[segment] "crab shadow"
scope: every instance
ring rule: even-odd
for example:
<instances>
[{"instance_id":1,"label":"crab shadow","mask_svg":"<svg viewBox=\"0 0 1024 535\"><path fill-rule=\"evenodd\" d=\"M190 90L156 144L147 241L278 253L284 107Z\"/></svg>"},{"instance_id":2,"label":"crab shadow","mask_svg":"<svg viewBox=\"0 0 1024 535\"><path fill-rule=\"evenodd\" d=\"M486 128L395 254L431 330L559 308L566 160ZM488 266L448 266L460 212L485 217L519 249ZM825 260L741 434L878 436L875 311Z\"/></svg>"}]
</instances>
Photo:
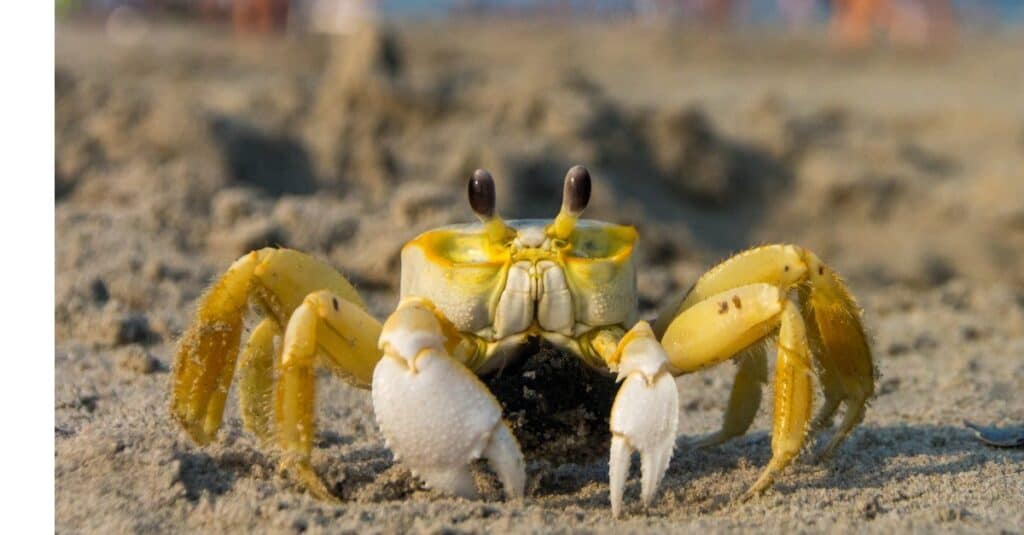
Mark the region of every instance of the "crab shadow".
<instances>
[{"instance_id":1,"label":"crab shadow","mask_svg":"<svg viewBox=\"0 0 1024 535\"><path fill-rule=\"evenodd\" d=\"M892 483L919 476L944 475L952 476L974 470L986 464L1010 457L1024 459L1022 452L986 446L975 437L972 431L961 426L939 425L895 425L880 427L870 426L857 430L832 458L822 464L828 472L809 484L813 487L852 489L879 488ZM795 489L797 485L779 486L779 491L785 493ZM937 462L908 463L923 457Z\"/></svg>"},{"instance_id":2,"label":"crab shadow","mask_svg":"<svg viewBox=\"0 0 1024 535\"><path fill-rule=\"evenodd\" d=\"M785 496L805 488L842 489L869 489L920 476L961 474L1010 456L1024 460L1024 450L990 448L977 441L969 430L955 426L917 425L866 426L855 430L833 458L818 464L811 463L813 450L799 457L776 482L771 491ZM313 457L326 482L345 501L356 498L365 503L404 500L424 489L384 446L357 447L339 456L332 453ZM715 448L699 449L690 446L695 436L681 436L659 494L673 493L683 497L691 487L707 487L706 482L754 465L758 472L771 458L770 435L760 430ZM527 458L528 497L544 497L547 506L557 508L572 506L602 512L608 508L608 467L606 458L581 464L560 464ZM215 456L202 452L181 452L175 457L179 462L178 478L193 503L205 495L213 499L229 493L238 479L275 472L273 459L253 448L239 448ZM753 479L714 485L711 494L702 496L698 505L706 512L728 507ZM627 503L639 499L640 459L635 454L625 493ZM483 488L484 502L500 499L500 484L491 476L488 488ZM319 447L352 443L346 436L327 432ZM815 445L820 448L829 437L828 430L817 437ZM921 456L934 458L940 462L920 462ZM431 500L432 492L422 495Z\"/></svg>"},{"instance_id":3,"label":"crab shadow","mask_svg":"<svg viewBox=\"0 0 1024 535\"><path fill-rule=\"evenodd\" d=\"M203 452L179 452L175 457L179 464L177 478L184 487L186 499L196 503L203 495L208 495L212 498L224 495L232 489L238 476L237 471L220 459Z\"/></svg>"},{"instance_id":4,"label":"crab shadow","mask_svg":"<svg viewBox=\"0 0 1024 535\"><path fill-rule=\"evenodd\" d=\"M234 443L234 446L217 447L214 453L193 450L179 451L174 456L178 466L177 481L185 488L185 496L189 501L197 502L205 496L212 501L232 491L236 482L241 479L256 477L264 477L275 472L275 460L254 445L244 445L240 443L241 433L236 429L229 429L225 443Z\"/></svg>"},{"instance_id":5,"label":"crab shadow","mask_svg":"<svg viewBox=\"0 0 1024 535\"><path fill-rule=\"evenodd\" d=\"M830 438L830 430L819 434L812 449L801 456L778 479L770 491L785 496L803 488L850 489L880 488L889 484L921 476L942 475L952 476L977 469L986 464L1011 456L1024 459L1024 451L988 447L977 441L969 430L956 426L930 425L895 425L891 426L867 426L857 429L832 458L818 463L813 462L814 453ZM754 479L707 486L706 481L722 478L731 472L752 466L757 467L756 474L767 464L771 456L770 434L760 430L714 448L699 449L690 446L696 436L683 436L678 439L675 452L659 493L674 493L685 501L694 499L686 496L688 488L701 487L713 489L710 494L701 496L701 508L706 512L729 507ZM597 511L608 508L607 463L596 462L576 469L555 471L558 476L550 480L557 484L536 489L533 494L545 496L552 508L574 506ZM640 468L638 455L634 456L625 494L626 503L639 500ZM582 492L595 481L604 487L598 492ZM934 458L937 462L920 462L921 456ZM799 474L797 482L786 474Z\"/></svg>"}]
</instances>

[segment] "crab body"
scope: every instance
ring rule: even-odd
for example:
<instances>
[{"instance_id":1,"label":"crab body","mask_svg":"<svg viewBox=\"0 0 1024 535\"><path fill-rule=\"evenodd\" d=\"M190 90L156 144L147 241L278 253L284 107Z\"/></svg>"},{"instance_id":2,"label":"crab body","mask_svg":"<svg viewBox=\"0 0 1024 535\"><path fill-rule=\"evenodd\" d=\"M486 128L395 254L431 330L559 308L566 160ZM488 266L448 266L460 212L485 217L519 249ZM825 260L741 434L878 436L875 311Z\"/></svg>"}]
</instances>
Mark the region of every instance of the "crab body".
<instances>
[{"instance_id":1,"label":"crab body","mask_svg":"<svg viewBox=\"0 0 1024 535\"><path fill-rule=\"evenodd\" d=\"M428 300L462 333L478 340L483 348L472 362L463 363L481 375L501 366L530 337L542 338L559 347L586 358L589 349L581 349L580 340L596 330L613 327L626 329L636 321L636 280L633 250L636 234L634 228L595 221L579 220L573 242L552 238L544 232L551 222L540 220L514 220L506 222L512 236L507 247L494 248L487 241L481 224L454 225L426 232L405 245L401 255L402 274L400 294L402 299L418 297ZM598 368L604 365L599 359L587 361Z\"/></svg>"},{"instance_id":2,"label":"crab body","mask_svg":"<svg viewBox=\"0 0 1024 535\"><path fill-rule=\"evenodd\" d=\"M874 387L873 361L857 305L838 276L811 252L793 245L768 245L745 251L719 264L662 309L653 326L637 319L635 247L638 233L631 227L579 218L590 197L590 174L578 165L566 175L561 212L552 220L502 220L495 211L494 182L488 173L478 170L469 181L469 201L480 222L430 229L402 247L400 303L383 324L370 315L352 285L334 269L303 253L286 249L265 249L244 255L209 289L200 302L196 318L179 342L172 379L171 414L197 443L206 444L216 436L230 386L237 374L243 424L267 445L281 450L283 466L311 493L324 500L337 500L310 464L315 427L316 367L326 367L355 386L370 388L376 420L390 450L432 488L467 497L478 494L468 465L485 457L511 499L524 495L526 468L519 444L502 418L501 406L478 377L503 368L529 339L545 339L595 369L616 374L620 385L608 418L611 433L609 482L612 512L620 515L632 451L641 453L643 503L651 502L673 454L679 410L675 376L695 372L731 359L739 363L722 429L698 443L709 447L745 433L754 419L767 378L766 337L778 337L771 462L745 496L763 492L802 449L810 433L829 425L840 405L846 404L845 418L822 454L832 453L861 419ZM244 317L253 308L263 317L242 344ZM825 396L816 419L811 420L815 372Z\"/></svg>"}]
</instances>

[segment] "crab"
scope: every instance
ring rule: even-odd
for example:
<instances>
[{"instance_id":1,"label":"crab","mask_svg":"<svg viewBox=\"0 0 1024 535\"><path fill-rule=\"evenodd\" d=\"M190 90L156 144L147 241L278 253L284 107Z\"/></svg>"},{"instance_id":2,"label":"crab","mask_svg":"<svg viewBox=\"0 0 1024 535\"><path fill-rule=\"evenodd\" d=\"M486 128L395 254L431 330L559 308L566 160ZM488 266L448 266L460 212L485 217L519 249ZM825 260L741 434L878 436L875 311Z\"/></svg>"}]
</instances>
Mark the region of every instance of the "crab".
<instances>
[{"instance_id":1,"label":"crab","mask_svg":"<svg viewBox=\"0 0 1024 535\"><path fill-rule=\"evenodd\" d=\"M845 403L844 418L822 453L831 454L862 419L875 383L871 351L860 309L840 277L813 253L795 245L763 245L735 255L704 274L689 291L666 304L652 324L638 319L635 246L639 235L633 227L580 218L592 191L587 169L575 165L565 176L561 209L553 220L503 220L496 212L494 179L486 171L476 170L468 182L469 205L480 221L429 230L405 244L401 251L400 303L383 324L372 316L351 283L333 268L307 254L283 248L266 248L243 255L201 297L195 319L178 343L172 377L171 413L195 443L206 445L216 437L233 377L237 374L243 427L257 436L264 446L278 448L283 472L318 499L338 500L310 463L315 434L316 369L324 367L354 386L370 389L376 422L394 458L436 491L472 498L479 495L469 465L482 458L487 461L509 499L523 498L526 478L523 454L495 398L480 379L508 365L525 343L541 338L620 382L608 420L611 433L609 476L611 511L619 517L633 452L640 452L642 503L649 506L667 469L677 442L679 403L675 378L734 359L739 364L721 429L697 443L709 447L746 433L755 417L767 379L767 339L777 339L771 460L744 496L761 494L803 449L810 434L832 424L838 408ZM825 396L817 415L811 419L816 375ZM257 321L242 345L246 316L252 311Z\"/></svg>"}]
</instances>

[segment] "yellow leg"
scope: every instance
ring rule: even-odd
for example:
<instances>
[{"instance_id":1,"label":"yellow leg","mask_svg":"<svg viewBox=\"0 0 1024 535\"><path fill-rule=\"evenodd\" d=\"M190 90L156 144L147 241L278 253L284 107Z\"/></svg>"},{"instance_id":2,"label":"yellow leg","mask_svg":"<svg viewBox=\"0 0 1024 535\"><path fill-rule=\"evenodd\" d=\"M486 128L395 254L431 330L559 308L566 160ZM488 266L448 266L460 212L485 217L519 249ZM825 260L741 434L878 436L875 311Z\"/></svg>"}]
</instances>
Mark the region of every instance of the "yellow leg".
<instances>
[{"instance_id":1,"label":"yellow leg","mask_svg":"<svg viewBox=\"0 0 1024 535\"><path fill-rule=\"evenodd\" d=\"M860 317L860 310L839 276L809 251L791 245L768 245L741 253L716 266L701 278L688 294L664 308L655 325L675 373L689 373L725 360L768 334L780 324L778 364L775 385L775 404L772 461L746 495L753 495L767 488L777 473L790 463L802 447L806 438L813 393L810 343L820 364L826 399L817 422L828 423L840 402L847 404L843 422L821 455L832 453L863 418L867 402L874 390L874 372L870 348ZM737 378L723 430L707 440L717 441L741 427L756 409L755 400L761 394L748 378ZM799 285L803 315L784 295Z\"/></svg>"},{"instance_id":2,"label":"yellow leg","mask_svg":"<svg viewBox=\"0 0 1024 535\"><path fill-rule=\"evenodd\" d=\"M819 372L819 378L824 396L823 404L811 423L811 432L815 433L831 427L836 413L846 396L835 362L831 359L825 357L824 343L818 331L813 311L805 304L802 308L802 314L804 319L808 341ZM800 303L807 303L810 295L810 285L804 285L799 289Z\"/></svg>"},{"instance_id":3,"label":"yellow leg","mask_svg":"<svg viewBox=\"0 0 1024 535\"><path fill-rule=\"evenodd\" d=\"M814 461L819 462L830 457L841 444L846 439L853 428L860 424L863 420L868 403L868 397L860 395L850 397L845 400L846 410L843 419L834 435L829 442L816 457Z\"/></svg>"},{"instance_id":4,"label":"yellow leg","mask_svg":"<svg viewBox=\"0 0 1024 535\"><path fill-rule=\"evenodd\" d=\"M381 324L366 312L365 306L349 282L334 269L310 256L289 249L265 249L260 264L255 270L256 284L255 289L265 308L271 312L280 325L288 325L294 313L314 294L320 296L315 299L317 315L325 320L324 327L316 331L316 344L326 358L322 361L334 372L356 386L368 388L371 382L373 370L381 355L376 346Z\"/></svg>"},{"instance_id":5,"label":"yellow leg","mask_svg":"<svg viewBox=\"0 0 1024 535\"><path fill-rule=\"evenodd\" d=\"M244 348L238 365L239 381L239 401L244 427L258 437L262 444L267 445L272 443L273 433L272 410L271 406L275 368L277 365L274 344L275 338L281 336L281 328L274 319L264 318L251 334Z\"/></svg>"},{"instance_id":6,"label":"yellow leg","mask_svg":"<svg viewBox=\"0 0 1024 535\"><path fill-rule=\"evenodd\" d=\"M260 291L260 296L266 298L280 324L285 325L289 316L303 301L308 294L323 289L329 290L337 297L365 309L365 305L352 285L335 269L311 256L294 250L267 248L258 252L260 261L254 273L259 280L261 288L267 291Z\"/></svg>"},{"instance_id":7,"label":"yellow leg","mask_svg":"<svg viewBox=\"0 0 1024 535\"><path fill-rule=\"evenodd\" d=\"M802 448L806 440L813 399L813 389L811 357L803 321L795 305L787 300L781 319L776 370L772 441L772 458L762 474L746 493L746 497L756 495L769 487L778 473L789 465Z\"/></svg>"},{"instance_id":8,"label":"yellow leg","mask_svg":"<svg viewBox=\"0 0 1024 535\"><path fill-rule=\"evenodd\" d=\"M285 452L284 467L292 470L299 481L315 495L328 500L333 496L308 464L314 435L315 397L314 366L321 363L357 386L368 387L381 354L376 345L382 326L367 313L361 300L347 280L328 265L297 251L267 248L244 255L210 288L200 301L195 321L183 335L177 350L172 380L171 414L198 444L210 443L220 425L225 402L235 370L243 327L243 319L251 301L266 315L247 341L240 368L241 384L240 402L245 426L263 440L274 437ZM286 326L276 387L271 386L275 380L274 338L280 335L280 325ZM271 390L277 390L272 422L269 407Z\"/></svg>"},{"instance_id":9,"label":"yellow leg","mask_svg":"<svg viewBox=\"0 0 1024 535\"><path fill-rule=\"evenodd\" d=\"M200 444L209 444L219 428L239 349L243 320L254 269L258 262L258 254L254 252L239 259L201 298L194 323L184 333L178 344L172 375L171 413L194 441Z\"/></svg>"},{"instance_id":10,"label":"yellow leg","mask_svg":"<svg viewBox=\"0 0 1024 535\"><path fill-rule=\"evenodd\" d=\"M695 304L677 316L667 329L662 341L671 364L683 373L698 370L728 358L778 329L779 337L775 385L772 444L773 456L767 468L748 492L748 496L762 491L771 484L776 474L788 465L801 449L805 441L813 397L811 356L803 320L796 305L782 295L777 287L767 284L753 284L722 292ZM726 427L731 425L727 418Z\"/></svg>"},{"instance_id":11,"label":"yellow leg","mask_svg":"<svg viewBox=\"0 0 1024 535\"><path fill-rule=\"evenodd\" d=\"M316 386L315 367L318 355L324 354L336 367L348 362L379 361L380 355L376 345L380 335L380 324L361 308L325 290L310 294L292 314L285 332L281 361L281 372L276 391L274 412L278 442L285 453L284 466L312 495L325 500L336 500L334 496L312 468L310 462L313 441L315 437L315 408ZM331 332L345 341L340 344L325 344L325 334Z\"/></svg>"},{"instance_id":12,"label":"yellow leg","mask_svg":"<svg viewBox=\"0 0 1024 535\"><path fill-rule=\"evenodd\" d=\"M863 419L868 401L874 392L875 375L872 355L867 335L862 323L860 309L838 275L811 253L804 252L808 268L808 284L800 290L800 299L807 321L809 338L816 347L816 354L824 373L822 378L826 396L826 403L819 414L816 424L827 424L831 419L839 402L834 399L839 398L846 408L843 420L830 442L822 451L819 459L830 456L849 434Z\"/></svg>"},{"instance_id":13,"label":"yellow leg","mask_svg":"<svg viewBox=\"0 0 1024 535\"><path fill-rule=\"evenodd\" d=\"M846 416L822 455L830 454L863 418L868 399L873 395L875 377L871 351L859 308L840 277L811 252L793 245L768 245L748 250L726 260L703 275L688 293L676 299L663 308L655 324L655 333L666 342L673 342L669 330L693 307L708 300L714 294L724 295L728 290L756 283L770 284L784 293L795 287L799 289L800 302L813 354L818 363L825 395L824 404L815 420L815 427L827 426L841 403L846 405ZM686 365L693 366L692 359L681 357ZM685 366L677 371L693 371Z\"/></svg>"},{"instance_id":14,"label":"yellow leg","mask_svg":"<svg viewBox=\"0 0 1024 535\"><path fill-rule=\"evenodd\" d=\"M824 397L822 405L812 422L811 427L812 432L819 432L832 426L834 417L845 397L845 393L836 372L825 359L820 358L821 352L814 351L815 359L819 368L819 380L821 384Z\"/></svg>"},{"instance_id":15,"label":"yellow leg","mask_svg":"<svg viewBox=\"0 0 1024 535\"><path fill-rule=\"evenodd\" d=\"M307 255L292 250L267 248L249 253L237 260L227 271L201 298L194 321L181 337L176 352L172 375L171 413L196 443L207 444L212 440L220 426L225 403L235 370L243 328L243 320L251 299L255 299L272 315L279 325L285 325L292 313L308 293L322 289L331 290L339 299L364 309L362 302L351 285L331 267ZM361 386L368 386L379 353L354 352L351 360L331 359L332 368ZM323 347L342 348L349 342L329 329L320 342Z\"/></svg>"},{"instance_id":16,"label":"yellow leg","mask_svg":"<svg viewBox=\"0 0 1024 535\"><path fill-rule=\"evenodd\" d=\"M732 388L728 405L724 415L722 429L696 442L695 447L709 447L721 444L733 438L743 435L749 428L755 418L761 402L763 384L767 382L767 359L765 343L758 342L737 357L738 369Z\"/></svg>"}]
</instances>

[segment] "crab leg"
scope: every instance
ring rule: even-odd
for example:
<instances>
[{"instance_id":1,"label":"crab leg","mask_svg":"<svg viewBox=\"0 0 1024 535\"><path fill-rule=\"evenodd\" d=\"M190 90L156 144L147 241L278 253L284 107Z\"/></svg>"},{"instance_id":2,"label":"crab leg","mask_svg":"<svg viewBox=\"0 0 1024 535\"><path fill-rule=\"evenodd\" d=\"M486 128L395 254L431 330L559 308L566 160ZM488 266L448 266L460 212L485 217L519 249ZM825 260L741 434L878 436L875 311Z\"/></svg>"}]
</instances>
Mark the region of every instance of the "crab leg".
<instances>
[{"instance_id":1,"label":"crab leg","mask_svg":"<svg viewBox=\"0 0 1024 535\"><path fill-rule=\"evenodd\" d=\"M310 466L309 459L314 430L315 365L324 364L356 386L369 386L373 369L381 355L376 346L381 324L368 314L351 284L333 268L307 255L292 250L267 248L244 255L209 289L200 302L193 325L183 334L175 359L171 397L171 414L198 444L210 443L219 427L238 356L244 317L251 303L264 317L246 343L239 372L241 377L240 403L245 426L265 442L273 437L284 450L283 467L292 470L303 485L320 498L334 498ZM286 325L276 386L274 340L281 334L281 325ZM271 390L276 390L273 419L271 423L270 404Z\"/></svg>"},{"instance_id":2,"label":"crab leg","mask_svg":"<svg viewBox=\"0 0 1024 535\"><path fill-rule=\"evenodd\" d=\"M320 362L353 385L364 388L369 386L373 369L381 355L376 346L376 338L380 331L380 323L366 312L364 303L349 282L330 266L308 255L289 249L265 249L261 252L261 262L255 270L254 294L261 307L276 319L280 325L288 325L296 311L304 304L314 305L318 316L326 322L315 331L317 348L324 357ZM343 317L359 318L350 324ZM310 302L312 295L319 295Z\"/></svg>"},{"instance_id":3,"label":"crab leg","mask_svg":"<svg viewBox=\"0 0 1024 535\"><path fill-rule=\"evenodd\" d=\"M812 421L811 428L812 432L818 432L831 426L835 415L845 398L845 392L837 369L834 362L830 359L823 359L816 356L821 354L823 344L812 315L804 310L804 319L807 330L807 336L819 367L819 372L818 376L824 397L822 404L817 414Z\"/></svg>"},{"instance_id":4,"label":"crab leg","mask_svg":"<svg viewBox=\"0 0 1024 535\"><path fill-rule=\"evenodd\" d=\"M225 403L235 370L243 328L243 320L251 302L257 302L261 311L281 325L285 325L294 311L309 293L326 288L341 300L363 309L362 302L349 282L331 267L307 255L292 250L267 248L241 256L207 291L200 300L193 323L183 334L177 347L172 374L171 413L194 441L202 445L212 441L221 423ZM320 331L319 346L329 358L327 362L333 370L360 386L368 386L373 367L379 358L379 353L371 343L371 351L346 351L352 334L342 335L332 328Z\"/></svg>"},{"instance_id":5,"label":"crab leg","mask_svg":"<svg viewBox=\"0 0 1024 535\"><path fill-rule=\"evenodd\" d=\"M517 442L501 418L501 407L482 382L451 354L462 340L451 323L424 298L412 298L403 301L385 323L379 340L384 356L374 369L372 391L374 410L380 429L396 459L406 464L432 488L468 498L478 496L469 466L471 461L484 457L502 482L507 498L523 497L525 482L524 461Z\"/></svg>"},{"instance_id":6,"label":"crab leg","mask_svg":"<svg viewBox=\"0 0 1024 535\"><path fill-rule=\"evenodd\" d=\"M756 283L770 284L785 292L796 287L809 341L826 399L812 426L815 430L827 427L840 404L847 405L844 420L819 458L827 456L837 448L853 428L862 421L867 402L873 393L875 377L870 348L858 306L838 274L811 252L798 246L777 244L758 247L739 253L716 266L703 275L691 290L662 309L655 324L655 332L660 337L665 337L670 325L696 303L731 289ZM751 387L741 362L723 428L702 443L714 442L737 430L738 425L731 415L745 413L738 389L747 390L749 396L761 395Z\"/></svg>"},{"instance_id":7,"label":"crab leg","mask_svg":"<svg viewBox=\"0 0 1024 535\"><path fill-rule=\"evenodd\" d=\"M339 298L328 290L310 293L292 314L285 332L281 360L281 373L276 389L274 417L278 442L285 453L284 468L291 470L307 489L318 498L331 500L335 498L311 467L310 458L315 430L315 373L316 357L322 353L329 359L340 360L351 358L356 361L371 358L378 353L374 346L380 331L379 323L358 305ZM341 344L327 346L325 353L318 350L326 338L323 334L331 330L346 341Z\"/></svg>"},{"instance_id":8,"label":"crab leg","mask_svg":"<svg viewBox=\"0 0 1024 535\"><path fill-rule=\"evenodd\" d=\"M675 441L678 418L678 393L672 375L668 372L666 355L647 322L639 322L623 337L609 363L618 374L618 380L623 381L611 410L610 427L613 435L610 456L610 498L613 516L620 517L623 493L633 450L639 451L641 458L642 480L641 501L648 507L669 465Z\"/></svg>"},{"instance_id":9,"label":"crab leg","mask_svg":"<svg viewBox=\"0 0 1024 535\"><path fill-rule=\"evenodd\" d=\"M275 338L281 336L281 329L277 322L270 318L264 318L253 331L243 349L239 364L239 401L244 427L257 436L263 444L272 443L273 433L272 413L271 408L275 367Z\"/></svg>"},{"instance_id":10,"label":"crab leg","mask_svg":"<svg viewBox=\"0 0 1024 535\"><path fill-rule=\"evenodd\" d=\"M800 451L805 444L813 399L813 373L809 348L803 321L795 305L787 300L781 319L776 369L772 440L773 456L759 478L743 496L748 498L762 492L771 485L776 475L787 466Z\"/></svg>"},{"instance_id":11,"label":"crab leg","mask_svg":"<svg viewBox=\"0 0 1024 535\"><path fill-rule=\"evenodd\" d=\"M863 420L868 401L874 393L875 373L870 346L866 332L862 324L860 309L840 277L812 253L806 251L804 255L808 265L808 285L799 292L802 306L808 328L808 336L818 349L815 354L827 377L824 383L827 400L830 395L832 400L823 407L816 421L819 427L829 423L835 410L835 398L840 397L846 408L843 421L827 445L818 456L818 460L829 457L856 426Z\"/></svg>"},{"instance_id":12,"label":"crab leg","mask_svg":"<svg viewBox=\"0 0 1024 535\"><path fill-rule=\"evenodd\" d=\"M784 289L796 284L807 272L797 247L785 245L773 245L752 249L738 254L716 266L702 276L690 291L663 307L655 323L655 332L661 339L672 322L677 316L697 303L717 294L740 286L758 283L766 283ZM760 342L756 342L736 357L738 366L721 429L696 442L696 447L709 447L717 445L744 434L753 422L760 405L763 384L767 381L767 363L766 346Z\"/></svg>"},{"instance_id":13,"label":"crab leg","mask_svg":"<svg viewBox=\"0 0 1024 535\"><path fill-rule=\"evenodd\" d=\"M735 355L740 350L779 329L778 357L776 370L773 442L773 457L763 474L748 492L748 496L762 491L770 485L775 475L789 464L805 442L813 394L811 372L810 350L802 318L795 304L787 299L776 286L762 283L743 286L715 295L688 308L670 324L662 340L672 366L684 373L700 369Z\"/></svg>"},{"instance_id":14,"label":"crab leg","mask_svg":"<svg viewBox=\"0 0 1024 535\"><path fill-rule=\"evenodd\" d=\"M207 444L212 440L220 426L224 405L233 375L241 338L243 317L246 309L254 271L259 261L258 252L252 252L236 261L222 277L202 297L194 321L179 342L173 368L171 403L172 415L198 444Z\"/></svg>"}]
</instances>

